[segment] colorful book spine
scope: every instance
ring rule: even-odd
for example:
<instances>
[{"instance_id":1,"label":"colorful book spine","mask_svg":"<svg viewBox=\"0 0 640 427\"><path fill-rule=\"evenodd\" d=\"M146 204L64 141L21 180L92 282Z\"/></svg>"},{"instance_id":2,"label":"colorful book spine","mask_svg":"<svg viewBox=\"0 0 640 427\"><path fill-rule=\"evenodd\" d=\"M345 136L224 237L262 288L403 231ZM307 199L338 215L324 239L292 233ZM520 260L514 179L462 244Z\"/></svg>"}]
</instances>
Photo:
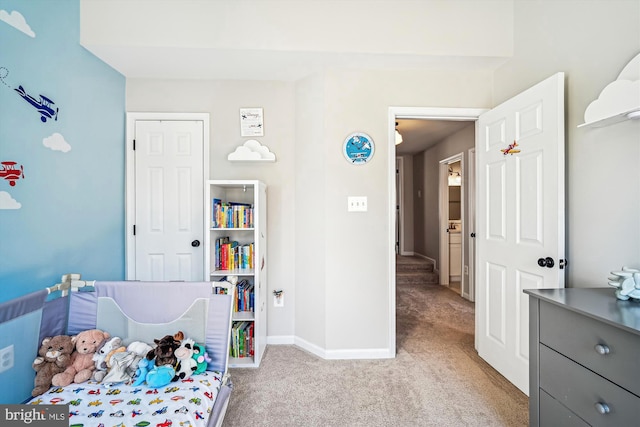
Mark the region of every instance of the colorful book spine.
<instances>
[{"instance_id":1,"label":"colorful book spine","mask_svg":"<svg viewBox=\"0 0 640 427\"><path fill-rule=\"evenodd\" d=\"M243 321L241 322L235 322L232 326L232 333L230 339L230 348L229 353L230 357L239 358L250 357L254 357L254 322Z\"/></svg>"},{"instance_id":2,"label":"colorful book spine","mask_svg":"<svg viewBox=\"0 0 640 427\"><path fill-rule=\"evenodd\" d=\"M224 202L220 199L214 197L212 200L212 228L251 228L255 225L253 221L254 215L254 210L253 205L244 203L230 202Z\"/></svg>"}]
</instances>

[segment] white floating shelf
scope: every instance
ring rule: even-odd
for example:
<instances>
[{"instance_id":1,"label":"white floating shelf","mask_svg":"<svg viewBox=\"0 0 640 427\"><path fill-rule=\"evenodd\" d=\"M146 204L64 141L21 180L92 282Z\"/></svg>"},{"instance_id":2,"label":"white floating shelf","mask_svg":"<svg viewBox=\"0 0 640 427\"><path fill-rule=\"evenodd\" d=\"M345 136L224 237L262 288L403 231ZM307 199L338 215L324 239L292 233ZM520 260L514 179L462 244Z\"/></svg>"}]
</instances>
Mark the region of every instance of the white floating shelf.
<instances>
[{"instance_id":1,"label":"white floating shelf","mask_svg":"<svg viewBox=\"0 0 640 427\"><path fill-rule=\"evenodd\" d=\"M585 127L595 127L593 128L603 127L624 121L632 119L640 119L640 105L639 107L608 117L586 123L581 124L577 126L578 128ZM634 116L635 113L639 116Z\"/></svg>"},{"instance_id":2,"label":"white floating shelf","mask_svg":"<svg viewBox=\"0 0 640 427\"><path fill-rule=\"evenodd\" d=\"M627 120L636 119L640 119L640 54L637 54L623 69L618 76L617 79L610 83L602 90L597 99L591 102L586 109L584 115L585 122L577 127L603 127Z\"/></svg>"}]
</instances>

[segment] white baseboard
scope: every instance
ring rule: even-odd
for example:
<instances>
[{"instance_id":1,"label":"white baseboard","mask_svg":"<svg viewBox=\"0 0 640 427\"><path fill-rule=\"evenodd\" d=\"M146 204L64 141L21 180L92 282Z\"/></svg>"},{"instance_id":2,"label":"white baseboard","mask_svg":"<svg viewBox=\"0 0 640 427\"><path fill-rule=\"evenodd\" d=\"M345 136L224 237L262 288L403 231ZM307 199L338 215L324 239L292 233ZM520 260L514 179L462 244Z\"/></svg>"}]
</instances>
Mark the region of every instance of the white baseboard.
<instances>
[{"instance_id":1,"label":"white baseboard","mask_svg":"<svg viewBox=\"0 0 640 427\"><path fill-rule=\"evenodd\" d=\"M390 355L389 349L352 349L348 350L330 350L326 351L327 356L326 359L340 360L353 359L385 359L394 358L396 355Z\"/></svg>"},{"instance_id":2,"label":"white baseboard","mask_svg":"<svg viewBox=\"0 0 640 427\"><path fill-rule=\"evenodd\" d=\"M414 256L415 256L428 260L433 263L434 267L434 271L438 269L437 268L436 260L425 255L419 253L415 253Z\"/></svg>"},{"instance_id":3,"label":"white baseboard","mask_svg":"<svg viewBox=\"0 0 640 427\"><path fill-rule=\"evenodd\" d=\"M293 336L267 336L267 344L270 345L291 345L295 343L295 337Z\"/></svg>"},{"instance_id":4,"label":"white baseboard","mask_svg":"<svg viewBox=\"0 0 640 427\"><path fill-rule=\"evenodd\" d=\"M267 336L267 345L295 345L323 359L330 360L365 359L385 359L394 358L396 354L392 354L389 349L359 349L337 350L327 350L298 337L292 336Z\"/></svg>"}]
</instances>

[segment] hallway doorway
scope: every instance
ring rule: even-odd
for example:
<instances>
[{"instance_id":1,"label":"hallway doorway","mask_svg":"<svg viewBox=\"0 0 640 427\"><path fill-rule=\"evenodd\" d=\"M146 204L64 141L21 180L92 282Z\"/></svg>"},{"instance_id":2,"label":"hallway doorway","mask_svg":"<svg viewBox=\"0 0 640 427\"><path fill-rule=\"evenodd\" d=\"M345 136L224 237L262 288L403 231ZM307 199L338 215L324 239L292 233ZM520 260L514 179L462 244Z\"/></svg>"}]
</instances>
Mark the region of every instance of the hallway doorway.
<instances>
[{"instance_id":1,"label":"hallway doorway","mask_svg":"<svg viewBox=\"0 0 640 427\"><path fill-rule=\"evenodd\" d=\"M396 258L397 254L395 233L401 230L402 234L399 239L402 249L402 242L409 245L411 238L406 238L415 232L409 229L420 226L419 224L409 225L407 219L412 216L407 212L412 212L413 199L424 205L427 195L422 188L416 188L413 184L413 179L408 182L405 178L403 183L407 183L399 197L397 193L400 189L396 184L396 149L395 140L396 122L405 119L410 119L416 122L424 121L439 122L475 122L480 115L486 109L413 107L390 107L388 118L388 136L389 146L388 177L391 189L389 204L389 235L389 306L390 314L389 335L395 348L396 324ZM439 206L439 196L434 196L429 202L435 205L437 222L435 228L431 233L432 239L438 249L440 244L440 233L445 232L439 224L440 217ZM407 160L412 156L398 156L404 158L404 171L413 169L412 161ZM416 253L407 246L405 255L414 255L429 258L428 254ZM397 206L398 201L404 205L398 211L404 212L402 218L397 217L398 210ZM402 134L406 130L400 125L397 130ZM411 142L403 136L403 144ZM468 234L470 229L465 229L460 232ZM438 179L439 171L436 171L434 179ZM398 221L404 226L398 227ZM430 253L439 253L437 249ZM437 270L441 266L436 265Z\"/></svg>"}]
</instances>

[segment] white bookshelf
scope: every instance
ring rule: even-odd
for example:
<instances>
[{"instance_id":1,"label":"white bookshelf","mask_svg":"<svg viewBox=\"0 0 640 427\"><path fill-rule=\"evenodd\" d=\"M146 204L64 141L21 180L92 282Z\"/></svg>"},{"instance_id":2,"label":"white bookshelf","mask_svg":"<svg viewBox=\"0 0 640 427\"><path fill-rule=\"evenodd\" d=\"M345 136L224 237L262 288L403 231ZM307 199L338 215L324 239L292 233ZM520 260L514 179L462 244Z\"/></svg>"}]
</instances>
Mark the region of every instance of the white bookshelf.
<instances>
[{"instance_id":1,"label":"white bookshelf","mask_svg":"<svg viewBox=\"0 0 640 427\"><path fill-rule=\"evenodd\" d=\"M266 184L256 180L209 180L206 186L207 194L205 202L206 211L205 220L205 277L214 282L221 281L224 277L237 276L239 281L243 280L253 284L253 307L244 311L233 310L232 321L234 325L243 324L248 328L252 325L253 335L253 355L245 355L241 357L230 354L229 367L258 367L266 346L267 267L266 256L267 242L266 217ZM225 266L220 257L220 244L216 245L223 238L227 238L230 244L245 248L239 251L246 255L248 246L253 245L252 265L231 265L227 261ZM236 222L215 223L214 218L214 200L237 205L240 212L235 214ZM248 216L247 209L250 205L253 209L251 223L245 220ZM225 254L229 253L228 245ZM227 211L234 209L226 207ZM224 259L229 260L228 255Z\"/></svg>"}]
</instances>

